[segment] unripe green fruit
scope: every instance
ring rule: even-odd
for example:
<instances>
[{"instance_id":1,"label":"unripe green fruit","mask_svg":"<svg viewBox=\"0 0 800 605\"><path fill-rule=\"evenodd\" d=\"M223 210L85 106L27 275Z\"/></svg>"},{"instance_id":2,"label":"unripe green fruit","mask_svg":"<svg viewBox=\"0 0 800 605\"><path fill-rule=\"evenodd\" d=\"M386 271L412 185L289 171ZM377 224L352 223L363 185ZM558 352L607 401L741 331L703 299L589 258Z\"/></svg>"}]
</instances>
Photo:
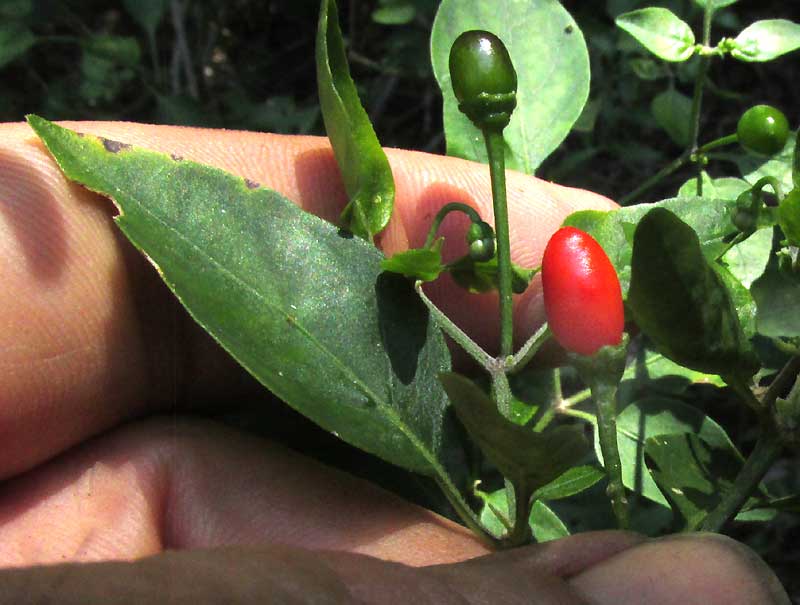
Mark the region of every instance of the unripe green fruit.
<instances>
[{"instance_id":1,"label":"unripe green fruit","mask_svg":"<svg viewBox=\"0 0 800 605\"><path fill-rule=\"evenodd\" d=\"M486 31L473 30L462 33L454 42L450 52L449 65L453 91L459 103L459 109L478 127L502 130L508 123L516 104L517 76L506 47L498 37Z\"/></svg>"},{"instance_id":2,"label":"unripe green fruit","mask_svg":"<svg viewBox=\"0 0 800 605\"><path fill-rule=\"evenodd\" d=\"M740 144L747 149L765 155L773 155L783 149L789 136L789 125L786 116L777 108L767 105L757 105L747 110L741 117L737 126L737 136Z\"/></svg>"},{"instance_id":3,"label":"unripe green fruit","mask_svg":"<svg viewBox=\"0 0 800 605\"><path fill-rule=\"evenodd\" d=\"M479 262L484 262L492 259L495 252L495 238L493 228L487 222L481 221L471 224L466 235L466 240L468 245L470 258L474 261Z\"/></svg>"}]
</instances>

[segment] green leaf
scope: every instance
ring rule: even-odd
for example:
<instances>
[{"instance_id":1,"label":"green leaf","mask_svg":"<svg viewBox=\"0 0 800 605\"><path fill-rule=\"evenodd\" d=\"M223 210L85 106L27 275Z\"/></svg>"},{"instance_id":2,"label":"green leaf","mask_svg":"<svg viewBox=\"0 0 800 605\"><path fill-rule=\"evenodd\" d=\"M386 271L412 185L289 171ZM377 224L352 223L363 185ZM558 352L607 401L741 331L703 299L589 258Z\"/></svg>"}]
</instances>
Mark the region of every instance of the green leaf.
<instances>
[{"instance_id":1,"label":"green leaf","mask_svg":"<svg viewBox=\"0 0 800 605\"><path fill-rule=\"evenodd\" d=\"M444 240L440 238L437 245L431 248L412 249L398 253L381 261L381 268L385 271L401 274L412 279L424 281L432 281L438 278L441 272L445 270L441 255L441 244Z\"/></svg>"},{"instance_id":2,"label":"green leaf","mask_svg":"<svg viewBox=\"0 0 800 605\"><path fill-rule=\"evenodd\" d=\"M434 72L444 99L444 125L448 155L488 162L482 134L460 111L452 89L449 71L449 54L452 43L461 32L477 29L490 31L499 37L507 47L518 76L517 107L504 131L506 146L506 167L532 174L542 162L564 139L580 115L589 93L589 63L586 45L578 25L558 2L522 2L515 0L497 0L490 2L464 2L460 0L442 0L435 19L431 36L431 54Z\"/></svg>"},{"instance_id":3,"label":"green leaf","mask_svg":"<svg viewBox=\"0 0 800 605\"><path fill-rule=\"evenodd\" d=\"M734 46L730 53L734 58L748 62L765 62L800 48L800 24L784 19L772 19L768 20L757 21L746 28L734 39Z\"/></svg>"},{"instance_id":4,"label":"green leaf","mask_svg":"<svg viewBox=\"0 0 800 605\"><path fill-rule=\"evenodd\" d=\"M784 192L791 191L794 186L792 176L792 168L796 137L790 136L784 149L776 155L766 158L750 153L735 154L730 157L738 166L745 180L754 185L762 178L766 176L776 177Z\"/></svg>"},{"instance_id":5,"label":"green leaf","mask_svg":"<svg viewBox=\"0 0 800 605\"><path fill-rule=\"evenodd\" d=\"M241 364L276 395L326 429L359 448L409 469L449 481L445 465L463 455L437 375L450 369L446 343L406 279L380 272L381 253L362 239L342 237L336 227L304 211L275 192L213 168L67 130L33 115L28 120L68 177L100 193L112 196L120 211L117 224L138 249L144 252L191 315Z\"/></svg>"},{"instance_id":6,"label":"green leaf","mask_svg":"<svg viewBox=\"0 0 800 605\"><path fill-rule=\"evenodd\" d=\"M384 229L392 215L395 191L391 169L367 115L360 102L356 88L349 72L341 31L339 27L337 7L334 0L322 0L320 10L316 44L317 79L321 108L326 129L350 200L341 217L342 225L358 236L371 240L373 236Z\"/></svg>"},{"instance_id":7,"label":"green leaf","mask_svg":"<svg viewBox=\"0 0 800 605\"><path fill-rule=\"evenodd\" d=\"M745 288L750 288L753 282L764 273L772 251L772 229L759 229L750 237L727 252L724 257L724 261L730 271Z\"/></svg>"},{"instance_id":8,"label":"green leaf","mask_svg":"<svg viewBox=\"0 0 800 605\"><path fill-rule=\"evenodd\" d=\"M695 37L689 25L678 17L667 8L651 7L629 12L616 17L615 24L631 35L653 54L666 61L677 62L685 61L691 57L695 50Z\"/></svg>"},{"instance_id":9,"label":"green leaf","mask_svg":"<svg viewBox=\"0 0 800 605\"><path fill-rule=\"evenodd\" d=\"M648 471L644 459L644 449L646 441L655 436L692 434L714 447L736 451L734 446L725 432L716 422L695 408L675 399L660 397L648 397L632 403L624 408L617 417L618 442L623 471L623 482L626 487L657 503L668 506L667 502ZM595 450L599 459L602 459L599 444L595 438Z\"/></svg>"},{"instance_id":10,"label":"green leaf","mask_svg":"<svg viewBox=\"0 0 800 605\"><path fill-rule=\"evenodd\" d=\"M687 117L691 112L691 99L672 88L658 94L651 103L651 110L656 121L659 125L677 145L684 147L688 145L690 134L690 126Z\"/></svg>"},{"instance_id":11,"label":"green leaf","mask_svg":"<svg viewBox=\"0 0 800 605\"><path fill-rule=\"evenodd\" d=\"M8 23L6 24L0 24L0 68L14 60L25 53L36 42L36 38L30 30L14 23Z\"/></svg>"},{"instance_id":12,"label":"green leaf","mask_svg":"<svg viewBox=\"0 0 800 605\"><path fill-rule=\"evenodd\" d=\"M800 301L800 273L781 270L777 256L773 254L770 258L765 273L752 284L751 291L757 307L756 323L758 332L766 336L774 338L786 337L791 338L800 336L800 312L798 312L798 301ZM776 233L775 238L780 238Z\"/></svg>"},{"instance_id":13,"label":"green leaf","mask_svg":"<svg viewBox=\"0 0 800 605\"><path fill-rule=\"evenodd\" d=\"M410 23L414 18L416 14L416 8L411 4L399 2L382 6L373 11L372 18L374 22L384 25L402 25Z\"/></svg>"},{"instance_id":14,"label":"green leaf","mask_svg":"<svg viewBox=\"0 0 800 605\"><path fill-rule=\"evenodd\" d=\"M588 453L588 445L579 426L560 426L538 433L514 423L502 416L493 401L469 379L455 373L442 373L440 379L456 413L472 438L480 447L485 456L506 477L513 481L523 483L531 492L553 481Z\"/></svg>"},{"instance_id":15,"label":"green leaf","mask_svg":"<svg viewBox=\"0 0 800 605\"><path fill-rule=\"evenodd\" d=\"M535 501L532 507L529 523L534 537L538 543L542 543L567 537L571 534L565 525L552 509L551 509L544 503L540 501Z\"/></svg>"},{"instance_id":16,"label":"green leaf","mask_svg":"<svg viewBox=\"0 0 800 605\"><path fill-rule=\"evenodd\" d=\"M713 9L717 10L718 9L733 5L740 0L694 0L695 4L702 8L706 8L706 4L711 4Z\"/></svg>"},{"instance_id":17,"label":"green leaf","mask_svg":"<svg viewBox=\"0 0 800 605\"><path fill-rule=\"evenodd\" d=\"M448 268L453 278L458 284L472 293L481 293L499 288L499 277L497 259L496 254L490 261L477 262L466 256L451 264ZM538 272L539 268L531 269L522 267L512 262L511 270L512 276L512 291L516 294L521 294L526 290L532 279Z\"/></svg>"},{"instance_id":18,"label":"green leaf","mask_svg":"<svg viewBox=\"0 0 800 605\"><path fill-rule=\"evenodd\" d=\"M553 481L543 486L535 491L533 497L538 500L553 500L566 498L579 493L591 487L601 480L606 476L604 471L596 466L586 465L572 467Z\"/></svg>"},{"instance_id":19,"label":"green leaf","mask_svg":"<svg viewBox=\"0 0 800 605\"><path fill-rule=\"evenodd\" d=\"M597 240L606 252L614 265L619 277L624 297L628 296L631 273L631 261L634 232L639 221L653 208L663 208L671 210L693 228L698 235L702 247L717 249L724 238L736 232L731 220L731 213L736 204L734 199L711 199L695 197L678 197L651 204L638 204L611 211L586 210L577 212L567 217L563 224L573 226L589 233Z\"/></svg>"},{"instance_id":20,"label":"green leaf","mask_svg":"<svg viewBox=\"0 0 800 605\"><path fill-rule=\"evenodd\" d=\"M730 376L751 377L758 367L751 345L742 329L734 302L720 275L706 262L697 234L673 213L663 208L654 208L640 221L635 231L632 262L632 272L628 303L636 323L663 353L681 365L704 372Z\"/></svg>"},{"instance_id":21,"label":"green leaf","mask_svg":"<svg viewBox=\"0 0 800 605\"><path fill-rule=\"evenodd\" d=\"M126 10L131 16L150 36L154 35L158 26L161 22L165 12L169 4L169 0L123 0L123 4Z\"/></svg>"},{"instance_id":22,"label":"green leaf","mask_svg":"<svg viewBox=\"0 0 800 605\"><path fill-rule=\"evenodd\" d=\"M712 178L703 170L702 175L703 188L701 197L708 198L726 200L736 200L741 193L751 188L751 184L740 178L732 177ZM687 180L680 188L676 197L694 197L698 196L697 189L697 179L694 177Z\"/></svg>"},{"instance_id":23,"label":"green leaf","mask_svg":"<svg viewBox=\"0 0 800 605\"><path fill-rule=\"evenodd\" d=\"M133 37L128 37L105 35L96 35L88 38L82 42L83 47L86 52L90 54L120 66L131 67L135 67L139 64L141 53L138 41Z\"/></svg>"},{"instance_id":24,"label":"green leaf","mask_svg":"<svg viewBox=\"0 0 800 605\"><path fill-rule=\"evenodd\" d=\"M742 456L730 445L709 443L692 434L667 435L648 438L644 447L645 460L655 481L682 521L681 531L692 531L697 529L705 516L719 504L723 495L730 489L743 464ZM749 506L753 506L757 501L752 497Z\"/></svg>"},{"instance_id":25,"label":"green leaf","mask_svg":"<svg viewBox=\"0 0 800 605\"><path fill-rule=\"evenodd\" d=\"M533 502L529 522L533 535L537 542L544 542L565 537L571 534L554 511L541 501ZM498 514L503 516L504 520L509 521L507 495L505 489L500 489L490 493L477 491L477 495L482 499L484 505L481 512L480 519L483 526L496 536L504 534L506 530L505 525L499 518Z\"/></svg>"},{"instance_id":26,"label":"green leaf","mask_svg":"<svg viewBox=\"0 0 800 605\"><path fill-rule=\"evenodd\" d=\"M780 227L787 241L788 245L796 246L800 246L800 189L786 196L779 206L778 217Z\"/></svg>"}]
</instances>

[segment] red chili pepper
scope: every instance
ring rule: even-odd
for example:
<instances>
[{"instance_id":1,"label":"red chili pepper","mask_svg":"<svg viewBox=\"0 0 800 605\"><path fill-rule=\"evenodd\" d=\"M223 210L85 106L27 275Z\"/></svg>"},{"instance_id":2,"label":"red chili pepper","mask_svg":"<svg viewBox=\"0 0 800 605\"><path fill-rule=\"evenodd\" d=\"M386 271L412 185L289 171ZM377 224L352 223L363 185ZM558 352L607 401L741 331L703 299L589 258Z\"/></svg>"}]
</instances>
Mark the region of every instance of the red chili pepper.
<instances>
[{"instance_id":1,"label":"red chili pepper","mask_svg":"<svg viewBox=\"0 0 800 605\"><path fill-rule=\"evenodd\" d=\"M583 355L591 355L605 345L618 345L621 341L624 325L624 311L619 280L615 270L607 255L597 241L588 234L573 227L563 227L552 236L545 249L542 264L542 275L545 309L550 329L558 342L567 350Z\"/></svg>"}]
</instances>

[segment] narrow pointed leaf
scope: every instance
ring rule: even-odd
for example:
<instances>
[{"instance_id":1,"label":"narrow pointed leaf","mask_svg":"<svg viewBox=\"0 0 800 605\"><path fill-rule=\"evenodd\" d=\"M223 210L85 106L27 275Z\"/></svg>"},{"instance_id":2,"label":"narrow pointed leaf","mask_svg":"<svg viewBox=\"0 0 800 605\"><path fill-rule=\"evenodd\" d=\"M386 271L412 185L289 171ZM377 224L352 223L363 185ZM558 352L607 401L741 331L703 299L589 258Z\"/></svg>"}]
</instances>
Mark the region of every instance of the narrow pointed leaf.
<instances>
[{"instance_id":1,"label":"narrow pointed leaf","mask_svg":"<svg viewBox=\"0 0 800 605\"><path fill-rule=\"evenodd\" d=\"M342 215L343 226L359 236L370 240L386 226L392 214L395 194L393 177L387 158L380 145L371 123L359 99L356 87L350 75L341 32L338 21L338 13L335 0L321 0L316 46L317 76L320 104L327 133L334 151L350 201Z\"/></svg>"},{"instance_id":2,"label":"narrow pointed leaf","mask_svg":"<svg viewBox=\"0 0 800 605\"><path fill-rule=\"evenodd\" d=\"M116 223L135 246L144 252L192 316L240 363L275 394L326 429L354 445L398 465L447 481L446 462L458 462L463 454L447 415L447 398L436 377L450 367L446 345L407 280L380 272L381 253L362 239L342 237L336 227L303 211L277 193L216 169L91 136L72 132L32 115L28 120L68 177L98 192L111 196L121 212Z\"/></svg>"}]
</instances>

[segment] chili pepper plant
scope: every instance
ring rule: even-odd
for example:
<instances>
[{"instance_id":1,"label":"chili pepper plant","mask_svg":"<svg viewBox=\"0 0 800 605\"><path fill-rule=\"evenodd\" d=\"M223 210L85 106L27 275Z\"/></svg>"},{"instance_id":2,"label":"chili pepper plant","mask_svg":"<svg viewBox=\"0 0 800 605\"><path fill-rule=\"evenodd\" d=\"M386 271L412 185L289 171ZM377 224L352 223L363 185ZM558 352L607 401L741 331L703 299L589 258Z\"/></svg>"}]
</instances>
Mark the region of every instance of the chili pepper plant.
<instances>
[{"instance_id":1,"label":"chili pepper plant","mask_svg":"<svg viewBox=\"0 0 800 605\"><path fill-rule=\"evenodd\" d=\"M541 267L519 266L510 247L505 180L507 168L532 174L566 136L587 104L590 65L582 30L562 6L549 2L441 2L431 37L432 63L442 91L447 153L485 163L491 182L493 212L483 217L472 203L455 199L441 207L420 245L387 258L372 243L392 218L394 191L391 169L351 78L335 0L321 0L315 45L320 107L349 200L337 226L312 216L276 192L210 167L67 130L34 115L28 120L69 178L112 198L120 211L117 226L152 263L195 320L270 391L325 429L358 448L408 470L435 479L459 518L485 541L499 548L556 538L586 527L631 527L651 534L702 529L721 532L737 522L767 521L798 506L799 494L776 492L763 480L780 454L800 443L800 157L786 116L775 107L759 103L742 115L735 133L705 141L701 131L708 67L714 61L766 62L800 47L800 25L780 18L754 22L735 36L712 41L714 23L736 0L695 0L703 14L699 43L690 25L665 8L644 8L618 16L617 25L661 61L695 63L694 93L684 119L689 128L685 149L622 200L626 205L614 211L582 211L569 216L547 245ZM429 299L426 283L450 279L467 291L498 297L498 350L485 350ZM513 300L541 279L547 320L525 343L514 342ZM740 452L716 418L734 407L758 435L752 451ZM645 192L680 170L688 180L672 197L655 203L635 204ZM458 242L445 241L438 230L454 214L467 218ZM530 363L544 345L561 351L559 368ZM713 389L718 409L694 405L693 386ZM474 362L454 369L446 338Z\"/></svg>"}]
</instances>

